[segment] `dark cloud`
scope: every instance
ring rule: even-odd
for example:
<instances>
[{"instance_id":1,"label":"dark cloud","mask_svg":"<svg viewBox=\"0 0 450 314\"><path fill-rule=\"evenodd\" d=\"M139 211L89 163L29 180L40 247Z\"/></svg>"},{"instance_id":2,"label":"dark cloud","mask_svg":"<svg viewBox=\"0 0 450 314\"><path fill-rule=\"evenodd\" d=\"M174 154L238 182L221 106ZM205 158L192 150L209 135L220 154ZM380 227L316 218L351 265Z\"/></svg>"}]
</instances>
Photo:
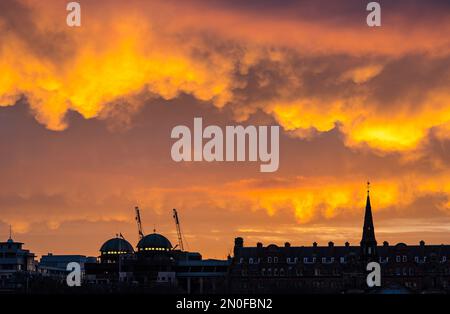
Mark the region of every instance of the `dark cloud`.
<instances>
[{"instance_id":1,"label":"dark cloud","mask_svg":"<svg viewBox=\"0 0 450 314\"><path fill-rule=\"evenodd\" d=\"M431 92L439 89L444 90L450 83L450 57L448 56L435 58L424 55L410 55L402 58L389 61L384 67L382 72L371 80L369 84L370 94L370 99L375 99L377 104L384 110L388 108L395 111L394 106L410 110L414 112L427 102L427 98Z\"/></svg>"},{"instance_id":2,"label":"dark cloud","mask_svg":"<svg viewBox=\"0 0 450 314\"><path fill-rule=\"evenodd\" d=\"M55 63L68 58L73 55L74 42L69 35L65 32L49 29L43 30L39 24L41 16L31 7L18 0L4 0L0 2L0 26L4 25L0 30L8 35L5 41L0 41L0 46L6 44L9 40L13 40L9 36L14 35L14 38L19 38L26 45L26 49L33 51L37 57L42 58ZM59 2L61 23L65 23L66 10L64 2Z\"/></svg>"}]
</instances>

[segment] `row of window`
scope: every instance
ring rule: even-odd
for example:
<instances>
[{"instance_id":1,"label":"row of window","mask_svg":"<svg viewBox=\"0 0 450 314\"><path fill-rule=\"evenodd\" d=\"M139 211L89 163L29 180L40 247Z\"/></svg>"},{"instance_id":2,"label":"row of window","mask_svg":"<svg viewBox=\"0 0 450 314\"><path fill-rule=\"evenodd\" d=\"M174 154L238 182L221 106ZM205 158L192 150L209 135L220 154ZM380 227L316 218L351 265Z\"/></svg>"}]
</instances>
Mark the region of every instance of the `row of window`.
<instances>
[{"instance_id":1,"label":"row of window","mask_svg":"<svg viewBox=\"0 0 450 314\"><path fill-rule=\"evenodd\" d=\"M324 264L331 264L335 262L335 257L322 257L320 261ZM316 263L316 257L303 257L303 264L311 264ZM408 262L408 257L405 255L397 255L395 260L397 263L404 262ZM417 263L425 263L427 259L426 255L423 257L415 256L414 261ZM285 261L289 264L294 264L298 263L299 258L295 257L296 258L287 257ZM279 258L277 257L267 257L267 263L279 263ZM259 258L249 258L248 261L249 264L256 264L260 263L261 259ZM380 263L386 263L389 261L389 257L380 257L379 260ZM347 262L347 257L340 257L339 261L343 264ZM442 262L446 262L448 257L442 256L440 260ZM244 263L244 258L240 258L240 263Z\"/></svg>"},{"instance_id":2,"label":"row of window","mask_svg":"<svg viewBox=\"0 0 450 314\"><path fill-rule=\"evenodd\" d=\"M285 272L284 268L279 268L281 269L276 268L275 267L272 272L272 268L264 269L266 268L262 268L261 271L261 275L264 276L285 276ZM297 276L303 276L303 272L301 270L297 269L295 269L295 273L293 273ZM314 270L314 276L320 276L321 274L320 270L321 269L317 268L315 269ZM336 275L339 273L338 270L335 270L333 274ZM289 274L293 275L292 274L292 270L289 270ZM246 275L246 273L243 273L243 275Z\"/></svg>"},{"instance_id":3,"label":"row of window","mask_svg":"<svg viewBox=\"0 0 450 314\"><path fill-rule=\"evenodd\" d=\"M105 254L114 255L119 254L125 254L128 252L124 251L106 251L102 253Z\"/></svg>"},{"instance_id":4,"label":"row of window","mask_svg":"<svg viewBox=\"0 0 450 314\"><path fill-rule=\"evenodd\" d=\"M169 249L167 248L151 247L148 247L144 248L139 248L139 251L145 251L143 250L148 251L169 251Z\"/></svg>"},{"instance_id":5,"label":"row of window","mask_svg":"<svg viewBox=\"0 0 450 314\"><path fill-rule=\"evenodd\" d=\"M303 271L300 269L293 269L292 270L290 266L286 274L284 268L277 269L279 268L261 268L261 276L281 276L290 275L303 276ZM386 271L386 274L397 276L412 276L416 275L415 269L410 267L408 268L404 267L402 268L396 267L398 268L391 268ZM326 275L339 275L340 273L339 269L333 269L332 273L327 272ZM314 276L318 276L322 275L320 268L314 268ZM248 272L242 269L242 275L247 277ZM444 272L448 274L448 271Z\"/></svg>"}]
</instances>

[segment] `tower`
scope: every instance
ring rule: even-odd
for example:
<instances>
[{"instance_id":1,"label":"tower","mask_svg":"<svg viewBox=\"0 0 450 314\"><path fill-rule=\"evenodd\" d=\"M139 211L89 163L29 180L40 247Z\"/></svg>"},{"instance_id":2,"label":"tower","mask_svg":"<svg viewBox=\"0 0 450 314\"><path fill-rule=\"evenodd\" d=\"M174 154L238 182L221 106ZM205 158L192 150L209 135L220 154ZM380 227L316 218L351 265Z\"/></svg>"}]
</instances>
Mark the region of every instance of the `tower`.
<instances>
[{"instance_id":1,"label":"tower","mask_svg":"<svg viewBox=\"0 0 450 314\"><path fill-rule=\"evenodd\" d=\"M370 199L370 181L367 184L367 195L365 211L363 230L362 237L360 244L361 248L361 252L363 259L374 259L377 255L377 242L375 237L375 233L372 214Z\"/></svg>"}]
</instances>

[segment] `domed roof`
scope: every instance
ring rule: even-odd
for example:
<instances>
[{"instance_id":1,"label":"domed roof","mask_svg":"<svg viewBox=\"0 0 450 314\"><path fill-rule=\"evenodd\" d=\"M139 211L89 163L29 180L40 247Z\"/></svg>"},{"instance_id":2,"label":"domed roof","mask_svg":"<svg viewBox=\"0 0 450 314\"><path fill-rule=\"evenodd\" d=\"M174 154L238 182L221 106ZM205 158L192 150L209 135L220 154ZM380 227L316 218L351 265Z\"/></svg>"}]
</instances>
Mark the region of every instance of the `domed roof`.
<instances>
[{"instance_id":1,"label":"domed roof","mask_svg":"<svg viewBox=\"0 0 450 314\"><path fill-rule=\"evenodd\" d=\"M132 245L127 241L121 238L112 238L104 243L100 248L100 252L104 253L109 252L124 252L131 253L134 251Z\"/></svg>"},{"instance_id":2,"label":"domed roof","mask_svg":"<svg viewBox=\"0 0 450 314\"><path fill-rule=\"evenodd\" d=\"M154 248L171 249L172 247L171 243L170 242L167 238L162 235L155 233L144 236L141 240L140 240L137 246L139 249Z\"/></svg>"}]
</instances>

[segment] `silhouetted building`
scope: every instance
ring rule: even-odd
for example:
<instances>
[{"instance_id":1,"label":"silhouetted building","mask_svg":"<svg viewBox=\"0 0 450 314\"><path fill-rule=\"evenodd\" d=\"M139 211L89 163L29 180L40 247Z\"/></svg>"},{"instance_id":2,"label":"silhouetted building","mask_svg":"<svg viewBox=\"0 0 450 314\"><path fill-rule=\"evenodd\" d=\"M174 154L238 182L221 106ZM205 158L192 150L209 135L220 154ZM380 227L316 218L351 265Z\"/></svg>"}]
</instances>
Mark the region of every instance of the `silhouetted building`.
<instances>
[{"instance_id":1,"label":"silhouetted building","mask_svg":"<svg viewBox=\"0 0 450 314\"><path fill-rule=\"evenodd\" d=\"M167 238L157 233L153 233L145 236L138 242L136 251L134 251L130 243L124 239L116 237L105 242L100 249L100 256L97 263L86 263L86 283L92 287L106 290L131 291L136 290L149 292L208 293L224 292L226 287L226 279L229 263L222 260L203 260L201 255L196 252L188 252L175 249Z\"/></svg>"},{"instance_id":2,"label":"silhouetted building","mask_svg":"<svg viewBox=\"0 0 450 314\"><path fill-rule=\"evenodd\" d=\"M15 242L10 238L5 242L0 242L0 291L49 292L70 293L74 291L94 292L185 293L190 294L221 293L248 294L275 293L421 293L450 293L450 245L426 245L423 240L417 245L407 245L403 243L392 245L385 241L379 246L376 239L369 190L367 195L361 241L356 247L347 242L341 247L330 242L325 246L320 246L315 242L310 246L292 246L288 241L282 246L271 244L265 247L262 243L249 247L244 245L244 239L240 237L235 238L233 255L226 260L202 259L201 253L183 251L174 247L166 237L155 232L141 237L135 248L121 236L107 240L100 248L98 258L91 258L80 255L45 255L37 266L34 254L22 248L23 243ZM78 262L84 274L81 288L77 290L68 287L65 281L67 263ZM367 264L374 261L381 265L381 287L369 288L366 283Z\"/></svg>"},{"instance_id":3,"label":"silhouetted building","mask_svg":"<svg viewBox=\"0 0 450 314\"><path fill-rule=\"evenodd\" d=\"M55 255L51 253L47 253L49 254L42 256L39 262L37 269L40 275L47 277L49 277L62 283L65 283L66 278L69 273L67 270L67 265L70 263L75 262L79 264L81 269L81 274L83 278L84 274L84 265L87 263L91 263L96 262L96 257L87 257L83 255Z\"/></svg>"},{"instance_id":4,"label":"silhouetted building","mask_svg":"<svg viewBox=\"0 0 450 314\"><path fill-rule=\"evenodd\" d=\"M0 242L0 290L9 290L26 289L26 286L30 278L36 271L36 266L35 255L28 250L23 249L23 243L13 241L10 234L9 239L5 242Z\"/></svg>"},{"instance_id":5,"label":"silhouetted building","mask_svg":"<svg viewBox=\"0 0 450 314\"><path fill-rule=\"evenodd\" d=\"M359 246L352 246L347 242L342 246L336 246L333 242L329 242L327 246L319 246L315 243L309 247L296 247L287 242L282 246L271 244L265 247L261 242L254 247L246 247L241 237L235 238L234 254L230 268L230 291L234 293L357 293L368 292L372 293L441 292L450 292L450 245L426 245L422 240L419 245L413 246L400 243L392 246L385 242L379 247L376 240L369 193L368 191L365 210L362 238ZM367 272L366 267L369 261L375 261L381 264L381 287L369 289L366 283Z\"/></svg>"}]
</instances>

